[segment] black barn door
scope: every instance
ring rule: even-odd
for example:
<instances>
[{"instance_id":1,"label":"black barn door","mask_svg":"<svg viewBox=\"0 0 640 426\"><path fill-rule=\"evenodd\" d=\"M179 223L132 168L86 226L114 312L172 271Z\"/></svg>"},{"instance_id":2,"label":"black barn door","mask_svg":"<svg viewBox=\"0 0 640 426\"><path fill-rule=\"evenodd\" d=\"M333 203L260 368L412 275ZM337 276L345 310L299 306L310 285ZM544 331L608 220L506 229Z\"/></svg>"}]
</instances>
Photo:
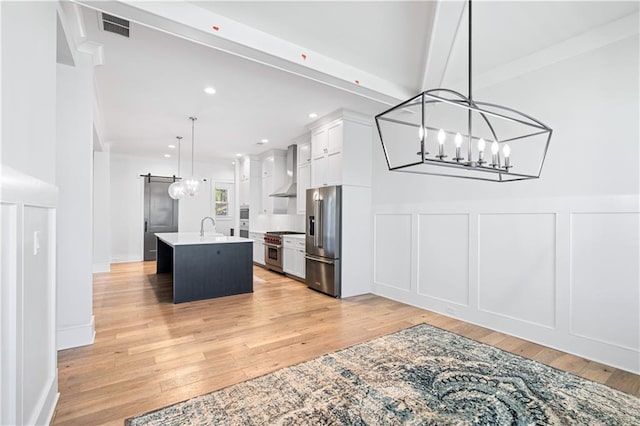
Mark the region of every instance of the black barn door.
<instances>
[{"instance_id":1,"label":"black barn door","mask_svg":"<svg viewBox=\"0 0 640 426\"><path fill-rule=\"evenodd\" d=\"M178 232L178 200L174 200L168 196L168 188L174 180L170 177L152 177L145 176L144 199L144 260L156 260L156 238L153 233L166 232Z\"/></svg>"}]
</instances>

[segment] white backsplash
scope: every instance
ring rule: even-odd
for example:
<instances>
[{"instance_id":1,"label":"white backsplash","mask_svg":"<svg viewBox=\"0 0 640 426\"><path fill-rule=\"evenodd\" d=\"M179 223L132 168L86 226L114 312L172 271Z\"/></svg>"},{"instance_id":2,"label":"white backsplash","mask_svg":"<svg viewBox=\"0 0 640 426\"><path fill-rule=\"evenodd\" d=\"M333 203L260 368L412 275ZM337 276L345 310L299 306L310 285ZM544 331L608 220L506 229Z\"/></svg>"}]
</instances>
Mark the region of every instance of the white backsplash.
<instances>
[{"instance_id":1,"label":"white backsplash","mask_svg":"<svg viewBox=\"0 0 640 426\"><path fill-rule=\"evenodd\" d=\"M288 231L305 232L305 228L304 215L292 214L283 214L273 215L261 214L251 221L250 226L250 231Z\"/></svg>"}]
</instances>

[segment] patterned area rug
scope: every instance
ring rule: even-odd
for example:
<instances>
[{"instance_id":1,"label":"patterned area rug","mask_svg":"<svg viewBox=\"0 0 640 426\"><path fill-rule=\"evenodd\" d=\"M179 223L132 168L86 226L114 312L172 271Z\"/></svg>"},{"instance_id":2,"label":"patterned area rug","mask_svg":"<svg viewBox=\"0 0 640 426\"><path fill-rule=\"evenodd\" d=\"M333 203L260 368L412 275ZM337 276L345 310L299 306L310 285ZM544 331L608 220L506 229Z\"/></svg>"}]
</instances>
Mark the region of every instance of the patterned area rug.
<instances>
[{"instance_id":1,"label":"patterned area rug","mask_svg":"<svg viewBox=\"0 0 640 426\"><path fill-rule=\"evenodd\" d=\"M205 395L127 420L126 425L298 425L302 424L323 425L333 424L364 425L426 424L433 425L518 425L573 424L640 425L640 399L573 375L436 328L422 324Z\"/></svg>"}]
</instances>

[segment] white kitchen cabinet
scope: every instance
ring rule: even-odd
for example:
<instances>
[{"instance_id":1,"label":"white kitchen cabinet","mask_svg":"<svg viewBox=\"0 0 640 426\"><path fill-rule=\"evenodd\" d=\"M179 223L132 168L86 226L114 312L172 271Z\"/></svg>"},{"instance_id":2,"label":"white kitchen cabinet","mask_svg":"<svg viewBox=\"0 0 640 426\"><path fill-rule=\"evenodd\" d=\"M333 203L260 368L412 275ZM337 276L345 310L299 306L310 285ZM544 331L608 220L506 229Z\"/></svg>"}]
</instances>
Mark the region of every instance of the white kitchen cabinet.
<instances>
[{"instance_id":1,"label":"white kitchen cabinet","mask_svg":"<svg viewBox=\"0 0 640 426\"><path fill-rule=\"evenodd\" d=\"M305 254L306 256L304 245L304 241L302 242L303 246L302 248L298 247L296 250L295 255L297 270L299 272L298 277L304 279L306 278L306 263Z\"/></svg>"},{"instance_id":2,"label":"white kitchen cabinet","mask_svg":"<svg viewBox=\"0 0 640 426\"><path fill-rule=\"evenodd\" d=\"M328 156L320 156L322 157L313 158L311 165L311 187L316 188L314 187L328 186L327 176L327 172Z\"/></svg>"},{"instance_id":3,"label":"white kitchen cabinet","mask_svg":"<svg viewBox=\"0 0 640 426\"><path fill-rule=\"evenodd\" d=\"M287 245L286 242L283 248L283 270L286 274L290 274L295 275L295 248Z\"/></svg>"},{"instance_id":4,"label":"white kitchen cabinet","mask_svg":"<svg viewBox=\"0 0 640 426\"><path fill-rule=\"evenodd\" d=\"M343 156L341 152L333 152L335 153L328 154L326 162L326 179L327 185L340 185L342 182L342 160Z\"/></svg>"},{"instance_id":5,"label":"white kitchen cabinet","mask_svg":"<svg viewBox=\"0 0 640 426\"><path fill-rule=\"evenodd\" d=\"M343 143L343 121L339 121L332 124L330 124L327 130L328 135L327 140L327 154L337 153L342 151Z\"/></svg>"},{"instance_id":6,"label":"white kitchen cabinet","mask_svg":"<svg viewBox=\"0 0 640 426\"><path fill-rule=\"evenodd\" d=\"M317 158L323 156L328 153L328 128L321 128L313 132L312 131L311 144L311 158Z\"/></svg>"},{"instance_id":7,"label":"white kitchen cabinet","mask_svg":"<svg viewBox=\"0 0 640 426\"><path fill-rule=\"evenodd\" d=\"M301 143L297 144L297 161L298 167L305 164L309 164L311 161L311 142Z\"/></svg>"},{"instance_id":8,"label":"white kitchen cabinet","mask_svg":"<svg viewBox=\"0 0 640 426\"><path fill-rule=\"evenodd\" d=\"M249 180L251 175L251 159L248 157L244 157L240 159L240 173L239 180L242 181Z\"/></svg>"},{"instance_id":9,"label":"white kitchen cabinet","mask_svg":"<svg viewBox=\"0 0 640 426\"><path fill-rule=\"evenodd\" d=\"M305 239L303 238L291 237L285 236L283 243L284 252L283 263L283 271L288 274L303 279L305 278Z\"/></svg>"},{"instance_id":10,"label":"white kitchen cabinet","mask_svg":"<svg viewBox=\"0 0 640 426\"><path fill-rule=\"evenodd\" d=\"M287 199L283 198L270 196L284 185L286 180L286 168L285 164L286 156L286 151L276 150L271 150L262 161L261 188L261 204L260 213L267 214L285 214L287 211Z\"/></svg>"},{"instance_id":11,"label":"white kitchen cabinet","mask_svg":"<svg viewBox=\"0 0 640 426\"><path fill-rule=\"evenodd\" d=\"M238 182L238 186L239 202L241 207L250 207L250 213L252 217L260 212L261 202L260 193L261 195L261 163L256 157L245 156L240 159Z\"/></svg>"},{"instance_id":12,"label":"white kitchen cabinet","mask_svg":"<svg viewBox=\"0 0 640 426\"><path fill-rule=\"evenodd\" d=\"M312 129L311 149L312 153L311 168L311 187L317 187L335 185L350 185L371 187L371 164L372 160L371 151L372 134L371 130L370 119L357 114L340 111L340 114L318 120L317 127Z\"/></svg>"},{"instance_id":13,"label":"white kitchen cabinet","mask_svg":"<svg viewBox=\"0 0 640 426\"><path fill-rule=\"evenodd\" d=\"M249 232L249 238L253 240L253 262L260 265L264 266L265 265L264 233Z\"/></svg>"},{"instance_id":14,"label":"white kitchen cabinet","mask_svg":"<svg viewBox=\"0 0 640 426\"><path fill-rule=\"evenodd\" d=\"M245 180L241 180L238 182L239 192L239 202L241 207L250 206L250 179Z\"/></svg>"},{"instance_id":15,"label":"white kitchen cabinet","mask_svg":"<svg viewBox=\"0 0 640 426\"><path fill-rule=\"evenodd\" d=\"M311 162L306 163L298 166L297 175L297 196L296 194L297 212L299 214L304 214L306 209L306 190L311 187Z\"/></svg>"}]
</instances>

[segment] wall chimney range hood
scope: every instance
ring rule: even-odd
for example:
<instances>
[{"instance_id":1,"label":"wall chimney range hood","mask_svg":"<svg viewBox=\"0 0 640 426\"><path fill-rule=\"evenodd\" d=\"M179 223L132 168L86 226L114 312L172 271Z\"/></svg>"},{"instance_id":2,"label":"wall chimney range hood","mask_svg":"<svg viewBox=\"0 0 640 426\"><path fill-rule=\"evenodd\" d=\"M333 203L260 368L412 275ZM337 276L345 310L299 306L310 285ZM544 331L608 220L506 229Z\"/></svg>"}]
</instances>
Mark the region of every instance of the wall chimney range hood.
<instances>
[{"instance_id":1,"label":"wall chimney range hood","mask_svg":"<svg viewBox=\"0 0 640 426\"><path fill-rule=\"evenodd\" d=\"M274 193L269 195L272 197L280 197L285 198L297 196L297 178L296 174L297 168L297 145L293 144L293 145L288 146L286 160L286 181L285 185L281 187Z\"/></svg>"}]
</instances>

